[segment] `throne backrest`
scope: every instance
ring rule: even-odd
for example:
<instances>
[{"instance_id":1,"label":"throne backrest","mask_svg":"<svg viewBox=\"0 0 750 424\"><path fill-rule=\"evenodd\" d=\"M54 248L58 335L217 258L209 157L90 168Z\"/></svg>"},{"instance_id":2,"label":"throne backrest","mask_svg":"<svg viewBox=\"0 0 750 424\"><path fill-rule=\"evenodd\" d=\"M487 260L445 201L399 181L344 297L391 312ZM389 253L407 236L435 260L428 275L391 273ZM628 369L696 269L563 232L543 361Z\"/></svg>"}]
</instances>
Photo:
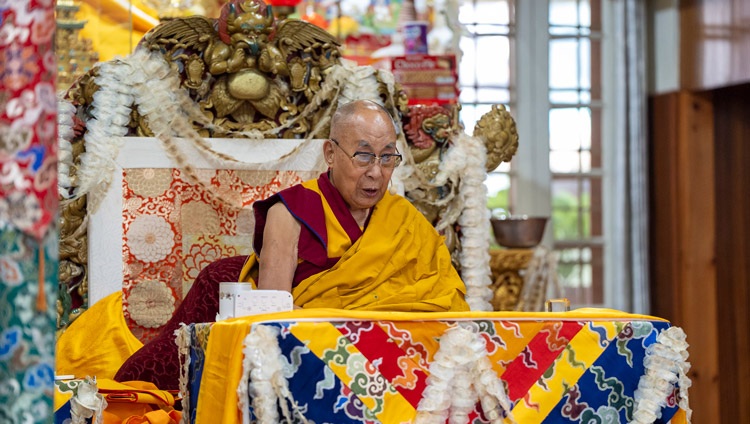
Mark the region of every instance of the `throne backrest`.
<instances>
[{"instance_id":1,"label":"throne backrest","mask_svg":"<svg viewBox=\"0 0 750 424\"><path fill-rule=\"evenodd\" d=\"M212 163L199 153L187 158L200 182L193 181L167 153L158 139L127 137L118 155L113 180L95 212L89 215L89 304L93 303L111 293L123 290L125 316L134 333L145 340L154 334L171 316L203 267L217 259L250 253L254 223L251 204L289 186L317 176L325 169L321 147L323 140L267 140L207 139L215 150L232 155L241 162Z\"/></svg>"}]
</instances>

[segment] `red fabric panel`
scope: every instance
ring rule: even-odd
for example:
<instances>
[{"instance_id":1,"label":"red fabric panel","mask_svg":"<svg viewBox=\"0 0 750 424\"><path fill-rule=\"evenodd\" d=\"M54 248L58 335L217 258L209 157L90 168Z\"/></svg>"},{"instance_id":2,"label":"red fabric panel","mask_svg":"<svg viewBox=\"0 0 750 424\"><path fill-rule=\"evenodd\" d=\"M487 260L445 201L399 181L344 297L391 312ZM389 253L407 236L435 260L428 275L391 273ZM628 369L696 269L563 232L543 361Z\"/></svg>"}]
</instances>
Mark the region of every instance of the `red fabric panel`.
<instances>
[{"instance_id":1,"label":"red fabric panel","mask_svg":"<svg viewBox=\"0 0 750 424\"><path fill-rule=\"evenodd\" d=\"M236 256L215 261L204 268L196 279L187 295L173 316L162 329L158 335L131 356L121 367L115 376L115 381L127 381L138 380L151 382L163 390L179 390L179 383L180 367L177 347L175 340L174 331L178 329L182 323L214 322L219 309L219 303L218 299L220 282L237 281L243 265L247 256Z\"/></svg>"},{"instance_id":2,"label":"red fabric panel","mask_svg":"<svg viewBox=\"0 0 750 424\"><path fill-rule=\"evenodd\" d=\"M552 364L565 347L583 326L580 322L548 322L528 344L515 360L509 364L502 376L503 380L510 382L508 389L508 394L511 401L516 402L526 394L531 387Z\"/></svg>"}]
</instances>

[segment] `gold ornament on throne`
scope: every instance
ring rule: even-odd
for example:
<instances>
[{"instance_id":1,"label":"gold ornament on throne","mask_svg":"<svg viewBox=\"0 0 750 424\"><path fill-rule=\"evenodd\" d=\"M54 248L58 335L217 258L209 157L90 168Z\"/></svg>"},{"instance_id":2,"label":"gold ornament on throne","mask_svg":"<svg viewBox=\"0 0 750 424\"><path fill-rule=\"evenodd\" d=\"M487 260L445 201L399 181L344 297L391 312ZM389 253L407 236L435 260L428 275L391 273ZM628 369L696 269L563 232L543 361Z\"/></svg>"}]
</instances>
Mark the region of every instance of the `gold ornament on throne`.
<instances>
[{"instance_id":1,"label":"gold ornament on throne","mask_svg":"<svg viewBox=\"0 0 750 424\"><path fill-rule=\"evenodd\" d=\"M279 131L278 138L299 136L315 126L319 117L313 114L300 120L299 115L321 89L321 83L327 70L340 61L339 44L335 38L325 31L307 22L289 19L278 22L274 17L270 7L260 0L232 0L224 6L218 19L195 16L171 19L161 24L145 35L139 46L160 53L180 74L182 87L188 89L190 96L215 125L205 136L242 137L240 133L255 130L264 131L284 125L298 117L294 125ZM148 124L136 113L138 135L149 135ZM321 103L331 103L332 96L315 99Z\"/></svg>"},{"instance_id":2,"label":"gold ornament on throne","mask_svg":"<svg viewBox=\"0 0 750 424\"><path fill-rule=\"evenodd\" d=\"M518 141L519 139L514 119L504 105L493 105L491 111L482 116L475 126L473 135L484 140L487 148L487 161L486 168L489 173L494 170L503 162L509 162L515 154L518 148Z\"/></svg>"}]
</instances>

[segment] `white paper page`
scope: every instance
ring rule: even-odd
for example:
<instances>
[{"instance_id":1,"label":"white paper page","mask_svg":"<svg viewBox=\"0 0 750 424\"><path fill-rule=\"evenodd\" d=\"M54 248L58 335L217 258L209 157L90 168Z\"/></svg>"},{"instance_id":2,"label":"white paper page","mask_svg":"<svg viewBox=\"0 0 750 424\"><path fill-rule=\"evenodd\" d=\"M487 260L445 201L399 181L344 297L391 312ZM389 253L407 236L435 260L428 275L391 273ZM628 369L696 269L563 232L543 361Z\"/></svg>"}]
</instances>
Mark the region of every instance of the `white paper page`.
<instances>
[{"instance_id":1,"label":"white paper page","mask_svg":"<svg viewBox=\"0 0 750 424\"><path fill-rule=\"evenodd\" d=\"M279 290L251 290L240 293L235 300L235 317L252 315L293 310L293 299L290 292Z\"/></svg>"}]
</instances>

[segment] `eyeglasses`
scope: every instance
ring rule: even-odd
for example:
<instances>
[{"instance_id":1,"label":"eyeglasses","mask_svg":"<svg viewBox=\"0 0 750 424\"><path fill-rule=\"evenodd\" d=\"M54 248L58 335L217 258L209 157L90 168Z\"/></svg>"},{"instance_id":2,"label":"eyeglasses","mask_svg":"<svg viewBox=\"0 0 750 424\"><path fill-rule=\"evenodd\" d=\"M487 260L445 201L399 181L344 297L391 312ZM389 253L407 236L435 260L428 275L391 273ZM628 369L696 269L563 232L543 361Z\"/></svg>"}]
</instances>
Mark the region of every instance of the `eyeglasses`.
<instances>
[{"instance_id":1,"label":"eyeglasses","mask_svg":"<svg viewBox=\"0 0 750 424\"><path fill-rule=\"evenodd\" d=\"M400 164L402 160L402 155L398 154L386 153L379 156L373 153L357 151L351 155L342 148L337 140L333 139L330 139L333 143L341 149L346 155L350 157L354 165L361 168L365 168L374 165L377 161L382 168L390 169L394 168Z\"/></svg>"}]
</instances>

